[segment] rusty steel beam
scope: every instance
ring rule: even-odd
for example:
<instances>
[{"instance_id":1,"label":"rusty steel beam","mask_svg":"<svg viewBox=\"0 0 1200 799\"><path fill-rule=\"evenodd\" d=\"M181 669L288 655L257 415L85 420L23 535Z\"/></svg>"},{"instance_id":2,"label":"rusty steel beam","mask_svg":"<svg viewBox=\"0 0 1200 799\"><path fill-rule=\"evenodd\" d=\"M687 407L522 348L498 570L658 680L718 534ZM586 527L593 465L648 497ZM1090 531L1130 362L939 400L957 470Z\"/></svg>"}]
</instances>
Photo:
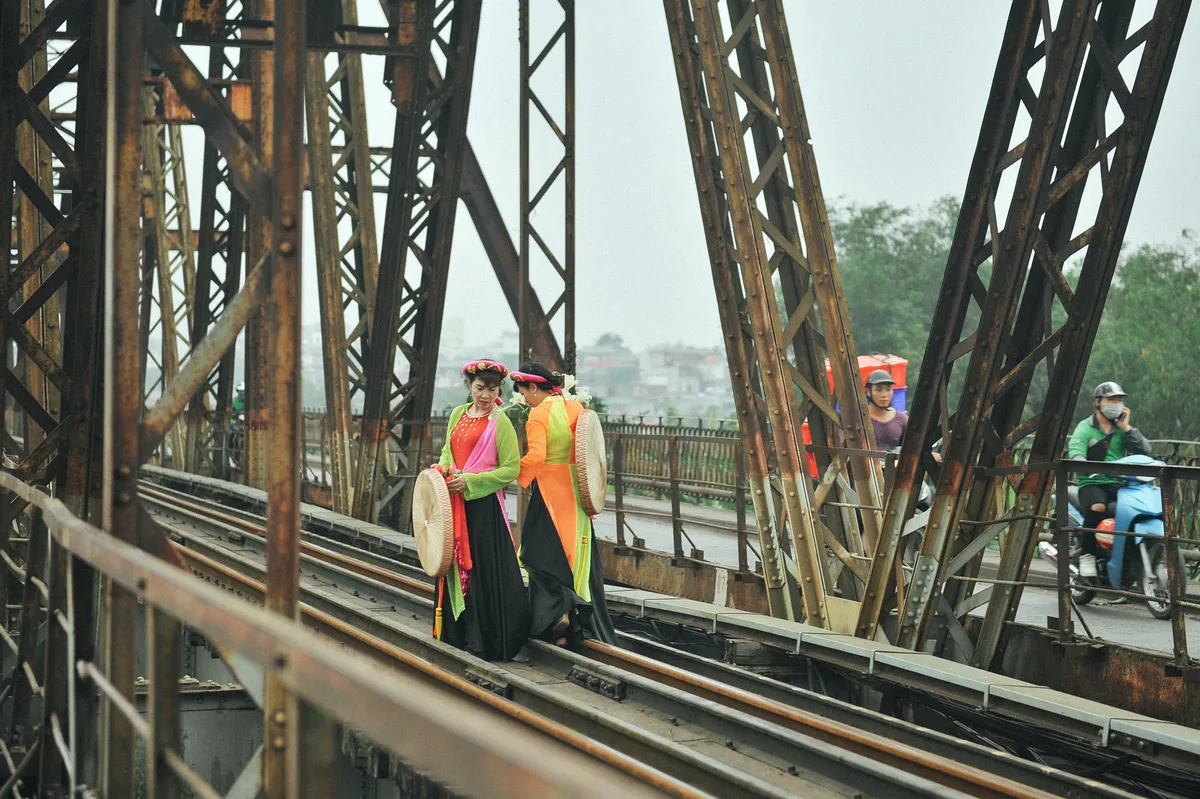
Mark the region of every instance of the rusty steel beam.
<instances>
[{"instance_id":1,"label":"rusty steel beam","mask_svg":"<svg viewBox=\"0 0 1200 799\"><path fill-rule=\"evenodd\" d=\"M1061 266L1080 246L1072 243L1084 192L1090 180L1085 169L1077 180L1057 183L1057 200L1047 206L1040 222L1040 236L1045 245L1035 245L1035 268L1029 272L1010 337L1000 385L988 422L996 432L985 437L979 463L983 466L1012 462L1005 450L1005 442L1025 435L1031 427L1024 419L1034 373L1044 365L1048 378L1058 356L1052 348L1063 332L1054 328L1053 319L1070 304L1071 290ZM1103 115L1112 91L1103 79L1105 54L1124 43L1135 5L1128 3L1102 3L1098 10L1096 26L1090 34L1092 46L1082 70L1077 95L1059 152L1056 180L1075 171L1075 167L1104 149L1099 149L1106 125ZM986 538L976 535L958 535L951 548L952 563L961 563L956 580L943 588L948 607L957 608L973 593L981 555L968 559L961 554L969 548L980 549ZM977 522L990 519L1001 480L975 480L967 496L963 518ZM930 634L940 649L951 632L963 639L949 614L941 613L936 618ZM989 538L994 527L984 527L982 535ZM1015 511L1016 516L1028 515L1027 509ZM960 625L963 613L956 613Z\"/></svg>"},{"instance_id":2,"label":"rusty steel beam","mask_svg":"<svg viewBox=\"0 0 1200 799\"><path fill-rule=\"evenodd\" d=\"M327 52L315 51L308 55L307 97L311 186L322 338L327 421L330 438L331 485L335 511L347 513L352 509L352 468L351 403L363 390L364 343L371 324L379 262L361 55L351 53L339 54L332 74L326 75ZM357 25L356 0L342 0L339 20L347 25Z\"/></svg>"},{"instance_id":3,"label":"rusty steel beam","mask_svg":"<svg viewBox=\"0 0 1200 799\"><path fill-rule=\"evenodd\" d=\"M138 420L142 405L142 392L127 389L137 384L140 376L138 302L141 241L143 76L145 68L142 28L146 6L139 2L118 4L116 16L109 20L110 40L122 43L110 56L109 95L115 104L110 114L106 186L106 266L103 494L102 527L115 537L130 542L136 541L137 518ZM135 675L136 599L128 589L109 581L105 594L104 676L124 698L133 697ZM135 736L131 723L108 702L102 745L103 783L107 796L128 796L135 792L134 756Z\"/></svg>"},{"instance_id":4,"label":"rusty steel beam","mask_svg":"<svg viewBox=\"0 0 1200 799\"><path fill-rule=\"evenodd\" d=\"M10 297L11 246L15 243L13 216L15 208L14 180L18 155L18 128L20 121L16 98L20 87L22 60L19 56L19 47L22 40L20 9L15 4L0 4L0 241L5 243L4 263L0 265L0 297ZM0 350L6 354L6 367L9 342L5 324L0 324ZM9 393L0 380L0 407L7 410ZM10 437L6 428L0 440L0 447L7 448Z\"/></svg>"},{"instance_id":5,"label":"rusty steel beam","mask_svg":"<svg viewBox=\"0 0 1200 799\"><path fill-rule=\"evenodd\" d=\"M58 1L47 10L42 0L22 0L0 5L0 239L16 245L0 272L5 318L0 328L0 351L14 338L23 359L23 372L15 374L4 368L0 406L12 395L17 417L26 417L23 431L3 429L3 451L17 467L11 470L41 484L55 483L55 493L80 517L91 512L92 485L99 481L96 401L100 363L100 312L103 220L104 106L106 75L106 4ZM49 733L55 720L65 725L70 676L69 653L97 660L96 587L91 570L81 565L72 572L58 547L38 548L25 553L27 574L45 581L53 601L72 593L77 626L66 636L52 623L44 654L32 656L33 635L21 635L40 684L41 714L30 718L23 707L14 709L23 731L14 743L40 771L45 786L65 785L62 763ZM75 710L80 743L90 751L76 763L77 778L96 784L100 719L93 695L76 696ZM46 102L51 92L73 78L78 81L72 118L59 120ZM46 33L64 26L71 45L47 48ZM30 612L43 619L40 603L25 602L21 628L31 630ZM25 674L15 674L8 683L24 691ZM29 546L42 544L35 522ZM12 433L23 433L23 447L15 448ZM15 237L11 225L14 209L20 215ZM12 509L5 507L5 540ZM26 579L26 600L35 582ZM13 702L25 704L19 692Z\"/></svg>"},{"instance_id":6,"label":"rusty steel beam","mask_svg":"<svg viewBox=\"0 0 1200 799\"><path fill-rule=\"evenodd\" d=\"M52 68L44 44L46 30L74 15L77 7L66 3L56 6L48 17L41 0L22 0L8 5L11 15L5 18L15 44L4 51L6 78L0 157L5 166L0 178L4 187L4 238L16 244L1 293L5 306L0 343L16 342L18 368L0 367L7 390L12 396L22 423L23 451L11 451L17 472L46 482L63 476L63 444L71 428L62 411L62 394L70 396L75 387L71 372L65 369L60 289L73 283L80 268L78 253L81 224L88 212L84 206L72 212L69 200L57 198L80 179L78 157L69 139L51 122L47 94L65 80L70 69L79 65L88 47L84 39L55 56ZM62 192L54 183L56 169L62 177ZM22 300L14 312L10 300L15 296ZM18 221L15 231L11 226L14 211Z\"/></svg>"},{"instance_id":7,"label":"rusty steel beam","mask_svg":"<svg viewBox=\"0 0 1200 799\"><path fill-rule=\"evenodd\" d=\"M244 248L246 201L232 184L228 162L213 142L206 140L204 148L194 304L190 341L194 351L236 294L240 283ZM225 447L234 391L235 351L230 347L189 404L187 423L188 433L186 467L189 472L205 472L218 477L229 478L229 457ZM239 51L213 45L209 50L208 79L214 85L244 77L248 64ZM236 23L243 9L242 3L229 3L219 24Z\"/></svg>"},{"instance_id":8,"label":"rusty steel beam","mask_svg":"<svg viewBox=\"0 0 1200 799\"><path fill-rule=\"evenodd\" d=\"M575 0L559 0L563 18L544 41L531 42L530 0L520 0L518 8L520 53L520 106L519 151L520 166L518 306L519 360L553 360L554 350L534 349L547 344L543 330L552 330L555 317L561 312L563 332L561 353L564 370L575 371ZM556 59L561 54L564 76L561 112L551 97L544 97L532 86L536 73L550 59ZM557 142L548 169L535 170L530 145L531 123L535 113ZM538 264L537 274L550 276L554 285L562 284L562 288L546 311L534 305L530 276L534 262ZM542 201L552 198L550 191L562 181L562 210ZM550 218L549 224L535 223L535 217Z\"/></svg>"},{"instance_id":9,"label":"rusty steel beam","mask_svg":"<svg viewBox=\"0 0 1200 799\"><path fill-rule=\"evenodd\" d=\"M1012 522L996 518L994 499L1003 482L975 470L1012 464L1015 445L1034 434L1035 463L1059 457L1116 260L1117 252L1170 69L1187 6L1157 5L1153 22L1128 35L1132 4L1107 2L1065 7L1057 20L1045 19L1037 3L1017 2L1013 6L914 402L914 413L886 515L885 534L896 535L912 512L911 504L923 473L922 453L941 435L948 445L914 578L901 613L899 643L913 647L942 649L982 666L996 662L1005 619L1014 614L1030 552L1030 540L1047 508L1047 473L1030 473L1021 484ZM981 551L1003 528L1008 530L998 582L972 595ZM1103 197L1091 224L1080 224L1082 194L1089 179L1099 179ZM1147 43L1132 92L1117 77L1116 65L1137 51L1143 41ZM987 602L987 620L978 641L972 641L959 617ZM954 361L969 354L970 364L956 408L949 387ZM1029 390L1036 371L1045 367L1050 386L1042 407L1031 406ZM873 565L869 586L885 586L895 555L881 555ZM1064 263L1086 250L1083 270L1074 291L1064 275ZM878 608L863 606L858 634L871 635L879 622ZM979 327L964 337L962 330L972 304L979 305ZM1011 195L996 196L1005 170L1017 172ZM1024 104L1031 120L1027 131L1014 129L1018 110ZM1125 119L1111 131L1107 121L1115 107ZM1004 201L1008 211L1002 228L999 218ZM1035 92L1033 76L1043 75Z\"/></svg>"},{"instance_id":10,"label":"rusty steel beam","mask_svg":"<svg viewBox=\"0 0 1200 799\"><path fill-rule=\"evenodd\" d=\"M410 48L409 53L395 58L392 64L392 94L397 113L390 164L380 269L364 370L364 409L361 421L359 456L355 464L354 497L354 517L370 518L375 510L374 496L385 441L390 438L395 351L407 282L404 275L408 246L409 228L415 216L417 173L426 98L429 89L430 49L434 36L432 10L409 0L396 5L392 23L396 32L396 40Z\"/></svg>"},{"instance_id":11,"label":"rusty steel beam","mask_svg":"<svg viewBox=\"0 0 1200 799\"><path fill-rule=\"evenodd\" d=\"M837 552L850 597L859 589L851 576L862 573L862 532L874 532L881 492L877 468L864 457L828 461L820 491L813 493L800 427L806 416L823 444L862 450L870 440L863 414L857 364L820 184L811 148L783 11L777 3L715 2L696 0L689 3L667 2L666 7L715 280L741 420L765 410L763 421L745 428L752 481L763 481L754 498L768 507L770 513L759 512L767 582L773 596L772 612L798 618L801 609L788 600L800 589L808 623L846 630L855 607L846 599L830 597L835 577L824 561L827 544ZM860 514L831 512L829 527L818 517L824 503L856 498ZM781 319L775 303L775 272L781 275L787 318ZM833 367L835 388L831 394L824 376L826 357ZM772 483L777 488L774 498L764 496Z\"/></svg>"},{"instance_id":12,"label":"rusty steel beam","mask_svg":"<svg viewBox=\"0 0 1200 799\"><path fill-rule=\"evenodd\" d=\"M400 497L400 517L406 515L408 474L415 469L417 459L428 456L428 433L424 426L404 423L427 418L431 406L463 157L480 15L479 0L456 0L437 9L437 25L430 15L435 11L420 3L401 2L396 16L398 40L411 48L412 57L395 58L392 94L398 110L378 285L368 351L360 451L354 481L354 516L368 519L376 514L375 493L386 442L393 438L392 429L399 424L400 483L389 496ZM433 48L447 56L444 79L438 86L430 79ZM410 255L420 270L415 276L405 268ZM408 373L395 373L398 360Z\"/></svg>"},{"instance_id":13,"label":"rusty steel beam","mask_svg":"<svg viewBox=\"0 0 1200 799\"><path fill-rule=\"evenodd\" d=\"M981 217L991 221L991 274L977 329L972 342L965 381L967 387L958 405L926 530L900 620L898 643L915 649L923 641L935 607L944 559L960 522L960 495L969 482L981 448L986 407L992 403L1002 355L1001 345L1011 315L1015 310L1036 238L1039 200L1050 184L1054 166L1052 156L1065 128L1073 92L1087 45L1087 31L1098 7L1096 2L1064 5L1053 26L1052 47L1047 47L1043 77L1038 86L1029 129L1023 143L1012 196L1002 230L994 204L995 193L984 194ZM1033 3L1023 16L1027 29L1050 25ZM1027 48L1022 62L1028 64L1030 52ZM1033 47L1028 34L1024 40Z\"/></svg>"},{"instance_id":14,"label":"rusty steel beam","mask_svg":"<svg viewBox=\"0 0 1200 799\"><path fill-rule=\"evenodd\" d=\"M912 516L926 467L921 456L940 438L949 439L949 409L943 401L954 365L967 312L979 291L977 270L990 222L989 216L997 167L1007 153L1021 98L1019 92L1028 68L1027 59L1034 46L1040 17L1034 2L1015 1L1012 5L968 181L913 400L906 434L891 493L888 498L879 545L874 557L856 632L860 637L875 637L904 523ZM926 528L925 539L939 535L942 528L932 523Z\"/></svg>"},{"instance_id":15,"label":"rusty steel beam","mask_svg":"<svg viewBox=\"0 0 1200 799\"><path fill-rule=\"evenodd\" d=\"M160 338L160 352L157 359L149 349L141 357L155 360L160 375L153 381L143 379L142 390L145 400L157 389L161 392L177 375L187 347L186 330L189 285L178 285L184 267L176 262L175 270L169 242L168 199L176 200L167 189L168 174L173 170L172 162L180 159L183 154L170 152L165 125L145 125L143 132L143 157L147 188L143 203L143 236L147 249L145 266L149 273L143 282L143 307L152 309L153 317L149 315L141 319L144 343L156 329ZM169 457L163 452L163 463L178 469L183 466L184 430L180 425L172 425L167 438ZM148 88L143 92L146 117L153 117L158 98L153 89Z\"/></svg>"},{"instance_id":16,"label":"rusty steel beam","mask_svg":"<svg viewBox=\"0 0 1200 799\"><path fill-rule=\"evenodd\" d=\"M251 203L262 200L269 201L272 190L270 173L262 165L271 159L264 158L247 142L240 122L228 103L223 102L188 56L165 23L149 10L145 16L145 40L147 49L206 133L228 159L231 180ZM257 0L261 4L259 18L270 22L270 0ZM260 124L264 121L260 101L256 116ZM269 52L259 52L257 58L270 60Z\"/></svg>"},{"instance_id":17,"label":"rusty steel beam","mask_svg":"<svg viewBox=\"0 0 1200 799\"><path fill-rule=\"evenodd\" d=\"M76 18L78 40L85 53L78 68L75 138L78 173L70 192L71 215L81 215L80 231L77 245L79 264L64 293L63 368L74 377L72 392L65 405L71 416L62 420L68 431L63 444L64 464L54 492L77 518L86 519L98 516L93 487L103 481L100 413L102 409L105 207L106 193L103 188L108 137L106 128L108 67L107 35L109 20L107 4L95 2L81 5ZM56 618L55 611L74 610L71 631L54 624L48 626L45 656L44 700L40 736L40 784L50 797L56 786L73 787L53 737L54 725L67 726L74 677L68 666L72 656L92 661L100 659L97 644L98 595L97 577L91 568L82 562L73 563L59 544L51 542L47 583L49 589L48 618ZM92 754L97 750L99 704L93 695L76 695L75 710L79 734L74 743L81 750ZM74 777L78 781L96 784L96 754L76 758Z\"/></svg>"},{"instance_id":18,"label":"rusty steel beam","mask_svg":"<svg viewBox=\"0 0 1200 799\"><path fill-rule=\"evenodd\" d=\"M1048 462L1059 456L1072 422L1071 418L1109 288L1111 284L1130 215L1191 4L1189 0L1158 0L1147 26L1107 48L1099 25L1090 27L1092 51L1099 60L1111 57L1116 64L1135 52L1144 35L1145 42L1132 87L1125 87L1118 70L1096 66L1097 78L1105 82L1110 101L1124 112L1121 124L1105 136L1101 127L1097 129L1099 141L1089 153L1109 147L1109 140L1117 136L1107 170L1098 169L1103 195L1091 227L1078 285L1068 305L1066 321L1054 335L1061 336L1058 358L1053 364L1046 401L1039 414L1030 463ZM996 583L976 644L973 663L990 668L999 662L1006 622L1013 620L1021 597L1020 585ZM1028 572L1031 545L1038 526L1024 519L1013 524L996 579L1020 582ZM1020 485L1017 510L1043 507L1050 487L1043 473L1028 475ZM1063 167L1043 203L1052 204L1067 196L1078 171ZM1066 259L1059 250L1055 263ZM1101 108L1095 118L1103 125Z\"/></svg>"},{"instance_id":19,"label":"rusty steel beam","mask_svg":"<svg viewBox=\"0 0 1200 799\"><path fill-rule=\"evenodd\" d=\"M267 446L267 500L266 608L295 621L299 613L300 488L302 460L299 444L300 415L301 241L303 207L305 32L306 0L281 0L275 13L272 169L275 193L269 238L270 254L267 261L269 283L263 316L268 322L269 365L267 369L269 426ZM299 771L298 708L294 695L278 679L268 675L265 692L265 746L263 750L263 789L267 797L298 796L296 782Z\"/></svg>"},{"instance_id":20,"label":"rusty steel beam","mask_svg":"<svg viewBox=\"0 0 1200 799\"><path fill-rule=\"evenodd\" d=\"M678 84L703 221L734 394L735 406L746 451L747 479L757 523L768 611L780 618L799 618L802 604L796 580L786 565L781 533L782 523L774 511L781 502L775 499L770 477L776 459L773 440L767 433L769 426L752 336L744 324L746 300L732 245L726 198L720 188L724 183L719 173L715 134L706 111L702 74L691 44L695 37L689 8L684 0L664 0L664 4L675 63Z\"/></svg>"},{"instance_id":21,"label":"rusty steel beam","mask_svg":"<svg viewBox=\"0 0 1200 799\"><path fill-rule=\"evenodd\" d=\"M18 158L43 195L53 201L55 194L53 169L56 156L69 164L73 162L73 152L55 128L48 124L50 109L48 100L44 99L33 108L33 101L28 95L45 76L48 68L48 53L39 47L21 71L21 93L16 95L29 123L18 128ZM37 308L24 323L28 334L45 348L47 357L55 362L61 362L61 340L58 328L59 306L57 293L36 303L38 290L61 266L64 259L58 251L41 261L29 279L23 281L24 299L28 304L32 299ZM38 208L33 199L22 192L17 213L19 257L27 263L40 245L51 237L54 225ZM22 354L19 366L24 372L22 378L33 399L45 408L50 417L58 419L60 398L54 384L29 356ZM27 37L46 16L42 0L20 0L22 37ZM36 450L47 434L25 414L24 442L27 453Z\"/></svg>"},{"instance_id":22,"label":"rusty steel beam","mask_svg":"<svg viewBox=\"0 0 1200 799\"><path fill-rule=\"evenodd\" d=\"M270 418L268 390L271 355L268 349L270 333L266 314L261 311L252 315L247 325L244 344L245 420L243 447L243 482L265 491L268 478L268 447ZM274 124L274 50L255 50L249 56L253 98L253 151L260 164L273 164ZM268 194L248 195L249 213L247 227L247 264L254 264L271 253L270 226L273 197ZM275 24L277 0L247 0L247 10L252 17Z\"/></svg>"}]
</instances>

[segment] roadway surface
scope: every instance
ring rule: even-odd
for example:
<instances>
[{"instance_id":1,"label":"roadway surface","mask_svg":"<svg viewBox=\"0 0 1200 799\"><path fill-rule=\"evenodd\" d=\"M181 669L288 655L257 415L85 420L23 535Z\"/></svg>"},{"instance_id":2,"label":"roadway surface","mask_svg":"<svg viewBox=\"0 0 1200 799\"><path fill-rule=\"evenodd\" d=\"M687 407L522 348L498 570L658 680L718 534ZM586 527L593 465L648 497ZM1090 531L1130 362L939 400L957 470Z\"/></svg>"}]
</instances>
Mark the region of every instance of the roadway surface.
<instances>
[{"instance_id":1,"label":"roadway surface","mask_svg":"<svg viewBox=\"0 0 1200 799\"><path fill-rule=\"evenodd\" d=\"M1134 602L1117 606L1097 597L1092 603L1078 609L1094 637L1141 648L1170 653L1173 647L1169 622L1154 619L1144 605ZM685 504L683 508L685 538L683 544L685 555L694 546L703 552L705 561L719 565L736 567L738 562L735 513L723 509ZM670 516L670 502L641 496L625 496L627 541L631 543L633 534L643 539L648 549L670 552L674 549ZM1017 616L1018 622L1044 626L1048 617L1057 617L1057 596L1054 590L1032 587L1024 592ZM612 510L614 500L610 494L608 511L595 520L595 529L598 537L616 541L616 517ZM1051 582L1057 578L1053 561L1035 558L1029 571L1033 579ZM1187 625L1189 652L1200 653L1200 615L1189 613ZM999 551L989 549L985 554L982 576L994 576L999 560ZM757 543L752 512L748 512L747 525L750 530L750 564L752 568L756 560ZM516 498L509 495L510 514L515 517ZM982 607L975 612L979 616L985 611ZM1077 632L1084 633L1077 621Z\"/></svg>"}]
</instances>

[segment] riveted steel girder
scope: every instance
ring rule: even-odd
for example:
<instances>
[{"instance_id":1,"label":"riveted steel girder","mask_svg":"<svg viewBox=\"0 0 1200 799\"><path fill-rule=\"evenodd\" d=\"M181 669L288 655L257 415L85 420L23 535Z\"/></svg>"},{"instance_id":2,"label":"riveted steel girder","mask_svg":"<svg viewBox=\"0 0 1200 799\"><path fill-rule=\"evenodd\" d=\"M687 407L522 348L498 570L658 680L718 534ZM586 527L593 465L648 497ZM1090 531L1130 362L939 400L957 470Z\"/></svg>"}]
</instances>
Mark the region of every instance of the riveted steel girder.
<instances>
[{"instance_id":1,"label":"riveted steel girder","mask_svg":"<svg viewBox=\"0 0 1200 799\"><path fill-rule=\"evenodd\" d=\"M351 404L355 395L363 395L364 346L371 323L379 263L361 54L337 53L331 70L327 74L328 55L317 50L308 56L307 98L312 201L325 369L326 418L329 435L333 505L335 511L348 513L352 507L352 467ZM342 0L340 21L349 25L357 25L356 0Z\"/></svg>"},{"instance_id":2,"label":"riveted steel girder","mask_svg":"<svg viewBox=\"0 0 1200 799\"><path fill-rule=\"evenodd\" d=\"M1003 477L984 477L977 469L1012 464L1014 446L1034 434L1033 461L1053 460L1061 450L1113 270L1188 4L1158 2L1151 21L1129 34L1132 4L1107 2L1065 4L1055 20L1044 16L1044 4L1016 1L1011 12L914 400L909 432L885 515L884 543L872 567L868 590L884 587L890 575L900 531L912 514L916 491L927 467L936 478L937 491L899 624L899 643L916 648L952 646L961 658L989 665L997 652L1003 623L1015 608L1034 533L1045 516L1049 473L1032 473L1018 484L1018 504L1006 518L997 518L995 498L1004 487ZM1003 528L1008 530L1001 571L994 584L976 591L976 574L982 550ZM982 604L989 604L982 637L971 642L959 618ZM857 633L871 636L879 622L879 602L862 607ZM1094 210L1080 203L1088 180L1099 181L1102 198ZM922 457L940 436L945 444L945 464L939 469ZM1050 387L1043 398L1030 395L1032 379L1044 367ZM1140 53L1133 87L1126 86L1119 67ZM955 361L971 355L963 383L950 383ZM1063 267L1073 257L1084 264L1074 289ZM972 333L962 334L968 319L978 324ZM1114 110L1123 120L1111 128Z\"/></svg>"},{"instance_id":3,"label":"riveted steel girder","mask_svg":"<svg viewBox=\"0 0 1200 799\"><path fill-rule=\"evenodd\" d=\"M411 56L395 58L392 87L397 116L378 284L364 378L365 390L360 453L355 467L354 516L371 518L385 445L394 435L400 452L400 478L382 504L403 496L420 459L427 456L428 431L418 421L427 418L431 408L453 232L466 144L466 126L480 21L480 0L456 0L434 7L408 1L399 3L394 18L398 41L411 47ZM435 86L430 77L433 47L446 56L444 80ZM404 517L407 500L402 499L400 515ZM419 269L408 270L409 257Z\"/></svg>"},{"instance_id":4,"label":"riveted steel girder","mask_svg":"<svg viewBox=\"0 0 1200 799\"><path fill-rule=\"evenodd\" d=\"M850 572L864 576L862 533L870 540L876 527L881 491L879 471L865 455L827 459L821 486L813 492L800 426L807 416L819 443L865 450L870 442L863 414L857 365L828 222L783 13L780 4L694 1L665 3L689 135L734 384L754 481L762 485L754 497L771 511L759 513L765 573L774 597L773 614L798 617L794 601L798 585L809 624L843 627L854 607L845 600L830 600L832 576L824 558L827 545ZM849 492L858 498L860 514L829 513L841 527L841 541L818 516L823 503ZM785 299L785 319L774 301L777 271ZM832 393L824 376L826 356L835 375ZM766 484L775 485L777 502L771 508L765 495ZM749 425L752 415L766 411L761 421ZM785 519L792 540L781 535Z\"/></svg>"},{"instance_id":5,"label":"riveted steel girder","mask_svg":"<svg viewBox=\"0 0 1200 799\"><path fill-rule=\"evenodd\" d=\"M556 367L575 371L575 0L560 0L561 23L547 27L550 35L535 42L531 39L530 0L520 0L518 11L518 34L520 46L520 103L519 152L520 164L518 314L520 360L561 361ZM531 148L531 132L535 117L551 133L553 143L547 163L534 164ZM563 71L561 104L538 90L533 83L539 70L548 71L552 67ZM556 296L545 311L533 295L531 267L537 265L538 282L554 284ZM547 335L561 311L563 332L561 353L546 347L553 334ZM556 204L552 190L561 185L561 205ZM555 23L559 10L553 10Z\"/></svg>"}]
</instances>

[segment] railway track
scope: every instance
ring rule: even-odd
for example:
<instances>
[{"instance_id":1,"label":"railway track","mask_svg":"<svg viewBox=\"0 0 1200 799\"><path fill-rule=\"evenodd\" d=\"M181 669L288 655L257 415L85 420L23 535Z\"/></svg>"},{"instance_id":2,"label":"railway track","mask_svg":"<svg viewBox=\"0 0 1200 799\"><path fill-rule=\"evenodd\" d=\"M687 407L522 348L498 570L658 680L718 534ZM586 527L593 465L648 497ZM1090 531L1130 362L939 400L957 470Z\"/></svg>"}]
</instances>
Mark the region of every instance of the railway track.
<instances>
[{"instance_id":1,"label":"railway track","mask_svg":"<svg viewBox=\"0 0 1200 799\"><path fill-rule=\"evenodd\" d=\"M576 652L533 641L513 663L491 664L440 643L430 636L433 584L418 568L306 532L301 554L304 623L360 652L425 679L451 685L587 752L614 760L671 796L837 796L1118 797L1132 794L1000 752L698 658L664 663L654 643L626 636L627 649L588 641ZM190 569L254 600L261 600L265 550L263 519L147 482L141 491L148 508L168 530ZM756 679L773 684L768 692L747 689Z\"/></svg>"}]
</instances>

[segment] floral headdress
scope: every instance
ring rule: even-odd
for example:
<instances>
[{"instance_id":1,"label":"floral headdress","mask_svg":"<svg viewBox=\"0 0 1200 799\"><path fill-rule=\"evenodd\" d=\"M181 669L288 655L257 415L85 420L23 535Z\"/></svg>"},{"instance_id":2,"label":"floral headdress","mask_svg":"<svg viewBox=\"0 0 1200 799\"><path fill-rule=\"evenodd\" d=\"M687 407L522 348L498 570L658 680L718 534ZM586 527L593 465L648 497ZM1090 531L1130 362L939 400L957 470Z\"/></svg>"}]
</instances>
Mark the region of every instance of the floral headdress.
<instances>
[{"instance_id":1,"label":"floral headdress","mask_svg":"<svg viewBox=\"0 0 1200 799\"><path fill-rule=\"evenodd\" d=\"M470 362L463 366L461 372L464 377L474 375L481 371L489 371L499 373L502 379L509 374L507 367L500 363L489 359L482 359Z\"/></svg>"},{"instance_id":2,"label":"floral headdress","mask_svg":"<svg viewBox=\"0 0 1200 799\"><path fill-rule=\"evenodd\" d=\"M550 393L566 397L570 395L586 407L590 406L592 396L589 390L579 384L577 378L570 374L562 374L563 386L554 386L545 378L535 374L515 371L510 374L515 383L531 383L541 385ZM519 405L525 404L524 397L518 392L514 392L513 402Z\"/></svg>"}]
</instances>

